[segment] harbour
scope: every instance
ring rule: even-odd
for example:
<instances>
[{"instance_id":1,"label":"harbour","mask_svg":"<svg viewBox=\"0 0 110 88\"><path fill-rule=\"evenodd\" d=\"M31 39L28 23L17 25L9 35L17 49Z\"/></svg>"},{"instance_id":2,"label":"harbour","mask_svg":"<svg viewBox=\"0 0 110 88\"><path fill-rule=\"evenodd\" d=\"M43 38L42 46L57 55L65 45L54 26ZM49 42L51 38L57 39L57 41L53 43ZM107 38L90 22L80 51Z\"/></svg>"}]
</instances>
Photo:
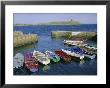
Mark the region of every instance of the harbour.
<instances>
[{"instance_id":1,"label":"harbour","mask_svg":"<svg viewBox=\"0 0 110 88\"><path fill-rule=\"evenodd\" d=\"M14 31L21 31L25 34L37 34L38 37L39 35L38 41L27 45L14 48L14 56L18 53L22 53L24 56L27 53L34 52L34 50L39 51L43 53L44 53L48 50L55 53L56 50L58 50L71 48L74 46L69 46L64 44L64 40L68 40L68 38L67 37L53 38L51 36L51 32L54 31L59 31L57 30L64 31L76 31L81 32L81 31L85 32L87 31L92 32L96 32L96 25L91 25L72 26L68 26L61 25L63 26L16 26L14 27ZM91 59L87 60L86 59L82 60L73 59L68 62L62 61L62 60L56 63L50 61L50 63L46 65L39 65L39 68L37 72L30 72L24 65L21 67L17 69L14 69L14 75L96 75L97 73L97 57L92 60ZM94 41L87 41L86 43L94 47L98 46L96 45L98 44ZM84 26L84 28L82 27ZM77 27L77 31L76 29Z\"/></svg>"}]
</instances>

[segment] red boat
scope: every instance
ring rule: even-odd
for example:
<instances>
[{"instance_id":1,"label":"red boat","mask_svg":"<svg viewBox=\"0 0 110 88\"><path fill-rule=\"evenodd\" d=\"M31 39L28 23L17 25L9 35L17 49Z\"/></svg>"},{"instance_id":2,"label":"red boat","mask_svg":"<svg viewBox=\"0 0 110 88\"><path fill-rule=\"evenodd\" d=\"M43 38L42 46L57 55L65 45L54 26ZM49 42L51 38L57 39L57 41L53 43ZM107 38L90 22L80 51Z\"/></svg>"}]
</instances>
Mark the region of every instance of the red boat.
<instances>
[{"instance_id":1,"label":"red boat","mask_svg":"<svg viewBox=\"0 0 110 88\"><path fill-rule=\"evenodd\" d=\"M34 59L36 58L32 57L32 53L28 53L26 54L25 55L25 65L27 68L28 69L32 72L34 72L38 71L38 62Z\"/></svg>"},{"instance_id":2,"label":"red boat","mask_svg":"<svg viewBox=\"0 0 110 88\"><path fill-rule=\"evenodd\" d=\"M71 60L71 56L70 56L64 52L60 50L56 50L55 52L59 57L63 58L63 60L67 62Z\"/></svg>"}]
</instances>

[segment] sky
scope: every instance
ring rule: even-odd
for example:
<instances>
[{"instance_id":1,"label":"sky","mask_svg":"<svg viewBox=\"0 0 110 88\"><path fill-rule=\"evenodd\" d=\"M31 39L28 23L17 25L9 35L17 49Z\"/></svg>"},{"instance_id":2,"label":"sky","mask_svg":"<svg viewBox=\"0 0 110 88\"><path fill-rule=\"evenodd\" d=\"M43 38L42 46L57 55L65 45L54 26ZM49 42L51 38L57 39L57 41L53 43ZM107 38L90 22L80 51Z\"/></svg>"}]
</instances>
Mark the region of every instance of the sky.
<instances>
[{"instance_id":1,"label":"sky","mask_svg":"<svg viewBox=\"0 0 110 88\"><path fill-rule=\"evenodd\" d=\"M34 24L43 23L55 21L64 21L72 19L76 21L78 21L82 24L97 24L97 14L95 13L14 13L14 24Z\"/></svg>"}]
</instances>

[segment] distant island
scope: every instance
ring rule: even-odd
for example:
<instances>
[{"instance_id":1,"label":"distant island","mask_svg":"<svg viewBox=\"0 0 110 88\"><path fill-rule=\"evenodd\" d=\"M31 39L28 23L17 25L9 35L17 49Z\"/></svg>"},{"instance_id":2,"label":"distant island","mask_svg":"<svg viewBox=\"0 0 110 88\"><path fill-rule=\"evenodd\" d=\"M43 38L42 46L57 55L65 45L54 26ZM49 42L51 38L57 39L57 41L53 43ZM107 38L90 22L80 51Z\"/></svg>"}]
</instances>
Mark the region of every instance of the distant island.
<instances>
[{"instance_id":1,"label":"distant island","mask_svg":"<svg viewBox=\"0 0 110 88\"><path fill-rule=\"evenodd\" d=\"M68 21L56 21L45 23L33 24L16 24L13 26L29 26L42 25L80 25L80 22L79 21L75 21L71 19Z\"/></svg>"}]
</instances>

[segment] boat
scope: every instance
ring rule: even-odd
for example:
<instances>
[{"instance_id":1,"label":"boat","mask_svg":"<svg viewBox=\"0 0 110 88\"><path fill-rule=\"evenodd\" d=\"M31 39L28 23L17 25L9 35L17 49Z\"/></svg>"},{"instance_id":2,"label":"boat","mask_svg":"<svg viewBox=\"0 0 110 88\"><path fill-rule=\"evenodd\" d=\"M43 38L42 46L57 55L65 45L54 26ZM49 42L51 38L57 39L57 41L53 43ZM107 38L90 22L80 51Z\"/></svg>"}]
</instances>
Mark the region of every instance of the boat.
<instances>
[{"instance_id":1,"label":"boat","mask_svg":"<svg viewBox=\"0 0 110 88\"><path fill-rule=\"evenodd\" d=\"M38 71L38 67L39 67L38 63L33 56L32 53L28 53L26 54L25 55L25 65L27 68L28 69L32 72L37 72Z\"/></svg>"},{"instance_id":2,"label":"boat","mask_svg":"<svg viewBox=\"0 0 110 88\"><path fill-rule=\"evenodd\" d=\"M24 62L24 58L23 54L19 53L18 53L14 56L13 63L13 68L17 68L22 67Z\"/></svg>"},{"instance_id":3,"label":"boat","mask_svg":"<svg viewBox=\"0 0 110 88\"><path fill-rule=\"evenodd\" d=\"M62 51L69 55L73 57L77 57L81 59L84 59L84 55L80 53L74 51L70 52L72 51L62 49Z\"/></svg>"},{"instance_id":4,"label":"boat","mask_svg":"<svg viewBox=\"0 0 110 88\"><path fill-rule=\"evenodd\" d=\"M93 59L97 56L94 54L90 54L84 50L76 46L73 47L67 50L63 49L61 50L71 56L78 57L80 58L80 60L84 59L84 57L91 58L89 59Z\"/></svg>"},{"instance_id":5,"label":"boat","mask_svg":"<svg viewBox=\"0 0 110 88\"><path fill-rule=\"evenodd\" d=\"M64 43L83 43L85 41L77 40L64 40Z\"/></svg>"},{"instance_id":6,"label":"boat","mask_svg":"<svg viewBox=\"0 0 110 88\"><path fill-rule=\"evenodd\" d=\"M78 40L64 40L64 44L75 46L86 46L88 44L84 44L84 41Z\"/></svg>"},{"instance_id":7,"label":"boat","mask_svg":"<svg viewBox=\"0 0 110 88\"><path fill-rule=\"evenodd\" d=\"M60 49L67 54L71 56L81 58L79 59L84 59L84 54L79 50L81 49L75 47L67 50L63 49Z\"/></svg>"},{"instance_id":8,"label":"boat","mask_svg":"<svg viewBox=\"0 0 110 88\"><path fill-rule=\"evenodd\" d=\"M50 62L50 58L45 54L35 50L34 49L33 56L34 57L41 63L45 65L49 64Z\"/></svg>"},{"instance_id":9,"label":"boat","mask_svg":"<svg viewBox=\"0 0 110 88\"><path fill-rule=\"evenodd\" d=\"M97 48L89 45L86 45L85 47L90 49L97 50Z\"/></svg>"},{"instance_id":10,"label":"boat","mask_svg":"<svg viewBox=\"0 0 110 88\"><path fill-rule=\"evenodd\" d=\"M65 61L67 62L71 60L71 59L70 55L69 55L64 52L60 50L56 50L55 53L61 58Z\"/></svg>"},{"instance_id":11,"label":"boat","mask_svg":"<svg viewBox=\"0 0 110 88\"><path fill-rule=\"evenodd\" d=\"M87 45L85 46L79 46L80 48L84 50L90 54L97 54L97 48L93 46Z\"/></svg>"},{"instance_id":12,"label":"boat","mask_svg":"<svg viewBox=\"0 0 110 88\"><path fill-rule=\"evenodd\" d=\"M50 59L51 60L54 62L59 62L60 61L60 57L57 56L59 55L57 55L53 52L47 50L45 53Z\"/></svg>"}]
</instances>

